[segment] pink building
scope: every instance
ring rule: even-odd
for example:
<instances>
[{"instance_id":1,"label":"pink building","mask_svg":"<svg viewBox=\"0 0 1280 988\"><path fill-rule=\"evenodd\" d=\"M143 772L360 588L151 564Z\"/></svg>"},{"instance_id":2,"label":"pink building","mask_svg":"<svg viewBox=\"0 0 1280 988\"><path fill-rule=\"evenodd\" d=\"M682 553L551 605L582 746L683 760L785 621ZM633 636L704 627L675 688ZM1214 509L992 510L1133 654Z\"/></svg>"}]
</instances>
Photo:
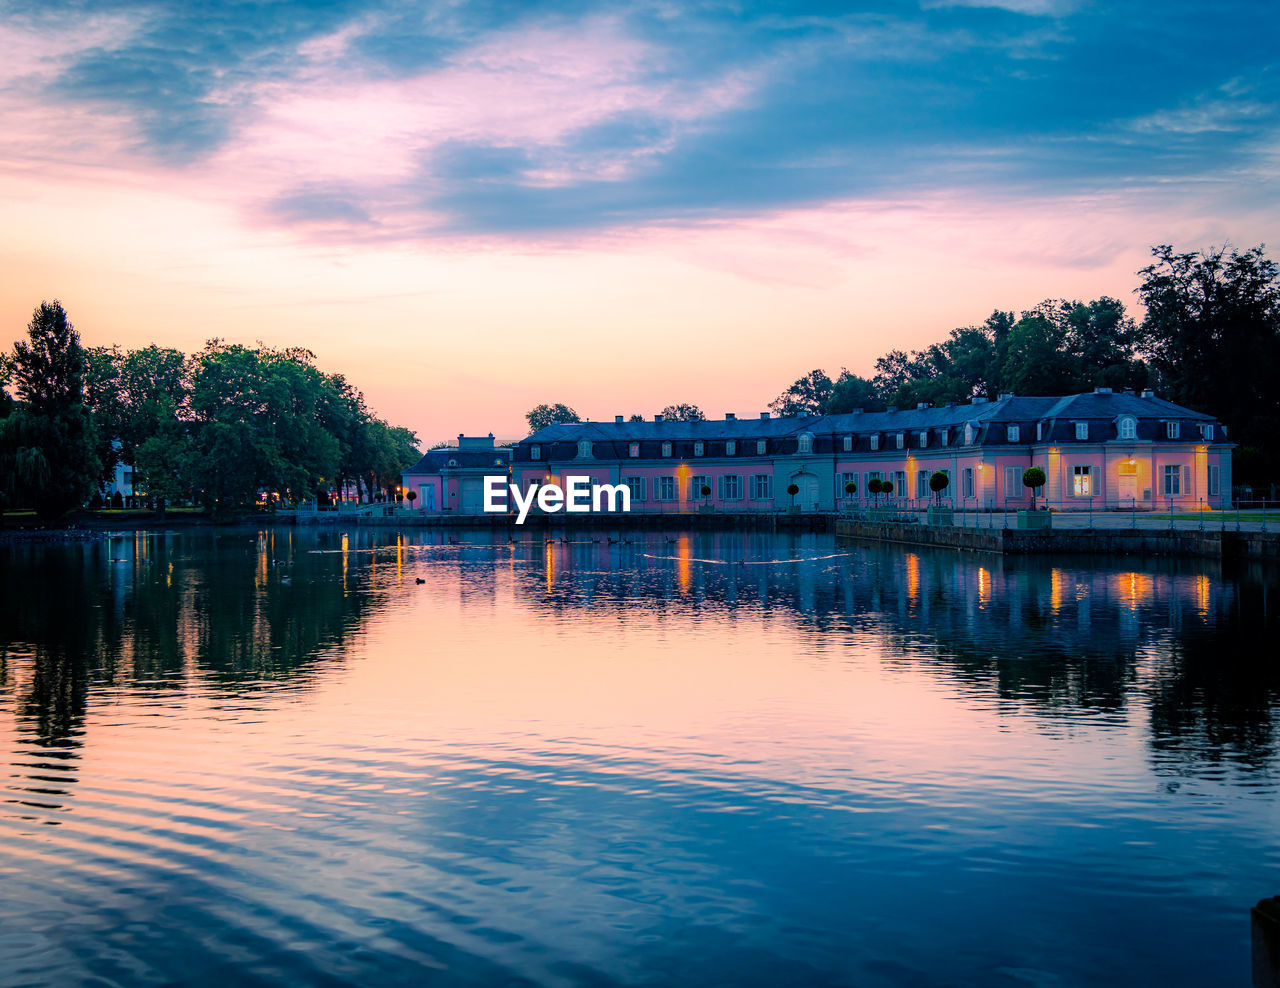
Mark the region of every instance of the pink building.
<instances>
[{"instance_id":1,"label":"pink building","mask_svg":"<svg viewBox=\"0 0 1280 988\"><path fill-rule=\"evenodd\" d=\"M778 510L793 504L805 510L831 510L844 503L868 504L878 499L868 491L871 478L891 481L893 491L878 500L920 506L930 500L929 477L940 470L951 479L942 499L958 506L998 509L1027 506L1030 497L1021 476L1028 467L1041 466L1047 478L1039 499L1061 510L1097 510L1223 507L1230 503L1232 445L1218 420L1145 393L1141 395L1100 390L1063 397L1000 397L938 407L793 418L759 417L698 422L624 421L556 424L540 430L514 446L510 463L511 480L524 486L585 476L593 482L629 485L632 511L677 512L707 507L729 511ZM479 502L450 496L448 504L459 501L463 510ZM427 482L411 470L405 482ZM439 482L446 485L453 475L441 472Z\"/></svg>"},{"instance_id":2,"label":"pink building","mask_svg":"<svg viewBox=\"0 0 1280 988\"><path fill-rule=\"evenodd\" d=\"M402 473L402 486L406 494L411 491L418 495L412 503L412 509L426 513L452 512L463 513L480 513L482 509L483 477L494 475L507 476L512 450L507 447L496 447L491 433L484 437L458 436L458 445L428 451L414 467Z\"/></svg>"}]
</instances>

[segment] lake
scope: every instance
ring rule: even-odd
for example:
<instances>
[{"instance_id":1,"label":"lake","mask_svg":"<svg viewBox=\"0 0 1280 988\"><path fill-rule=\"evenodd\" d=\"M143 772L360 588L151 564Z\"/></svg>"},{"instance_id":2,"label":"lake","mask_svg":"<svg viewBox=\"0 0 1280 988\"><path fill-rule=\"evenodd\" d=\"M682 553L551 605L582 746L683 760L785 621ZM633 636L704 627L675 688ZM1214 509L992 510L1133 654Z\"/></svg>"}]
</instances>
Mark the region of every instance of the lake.
<instances>
[{"instance_id":1,"label":"lake","mask_svg":"<svg viewBox=\"0 0 1280 988\"><path fill-rule=\"evenodd\" d=\"M566 542L471 533L225 529L217 532L124 534L96 544L0 546L0 984L45 984L858 985L1240 985L1249 982L1249 906L1280 891L1280 597L1276 568L1130 559L1021 559L850 543L823 535L637 533Z\"/></svg>"}]
</instances>

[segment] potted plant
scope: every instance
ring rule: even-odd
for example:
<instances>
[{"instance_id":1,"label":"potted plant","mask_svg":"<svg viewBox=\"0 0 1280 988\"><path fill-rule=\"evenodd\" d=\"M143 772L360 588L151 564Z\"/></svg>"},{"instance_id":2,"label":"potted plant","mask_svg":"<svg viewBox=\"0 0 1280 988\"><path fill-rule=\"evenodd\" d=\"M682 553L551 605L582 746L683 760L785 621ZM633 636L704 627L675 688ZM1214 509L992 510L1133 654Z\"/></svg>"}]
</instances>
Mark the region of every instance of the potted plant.
<instances>
[{"instance_id":1,"label":"potted plant","mask_svg":"<svg viewBox=\"0 0 1280 988\"><path fill-rule=\"evenodd\" d=\"M409 501L411 511L414 506L414 502L415 502L418 496L417 491L409 490L406 494L406 496Z\"/></svg>"},{"instance_id":2,"label":"potted plant","mask_svg":"<svg viewBox=\"0 0 1280 988\"><path fill-rule=\"evenodd\" d=\"M703 513L711 512L714 508L709 504L708 499L712 492L712 488L706 484L701 484L699 491L700 495L704 498L704 503L700 506L699 511Z\"/></svg>"},{"instance_id":3,"label":"potted plant","mask_svg":"<svg viewBox=\"0 0 1280 988\"><path fill-rule=\"evenodd\" d=\"M928 507L926 514L927 523L932 526L951 526L954 522L954 515L952 507L942 505L942 492L949 488L950 480L948 474L943 471L935 471L929 478L929 487L933 494L934 503Z\"/></svg>"},{"instance_id":4,"label":"potted plant","mask_svg":"<svg viewBox=\"0 0 1280 988\"><path fill-rule=\"evenodd\" d=\"M1025 470L1022 475L1022 481L1025 488L1030 489L1031 505L1030 510L1019 510L1017 517L1018 528L1025 530L1045 530L1051 528L1051 514L1050 510L1038 511L1036 507L1036 501L1037 491L1044 487L1046 476L1042 468L1034 466Z\"/></svg>"},{"instance_id":5,"label":"potted plant","mask_svg":"<svg viewBox=\"0 0 1280 988\"><path fill-rule=\"evenodd\" d=\"M798 485L793 482L788 485L785 491L791 496L792 502L788 510L793 513L798 511L798 507L795 503L795 498L799 491Z\"/></svg>"}]
</instances>

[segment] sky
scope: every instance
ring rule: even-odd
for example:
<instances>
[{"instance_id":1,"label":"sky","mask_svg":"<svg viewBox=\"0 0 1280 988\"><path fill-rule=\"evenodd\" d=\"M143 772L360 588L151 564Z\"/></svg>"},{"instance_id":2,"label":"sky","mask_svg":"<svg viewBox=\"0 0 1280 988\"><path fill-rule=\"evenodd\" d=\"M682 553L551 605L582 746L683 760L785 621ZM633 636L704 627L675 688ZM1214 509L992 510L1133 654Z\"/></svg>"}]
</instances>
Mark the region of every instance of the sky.
<instances>
[{"instance_id":1,"label":"sky","mask_svg":"<svg viewBox=\"0 0 1280 988\"><path fill-rule=\"evenodd\" d=\"M1086 3L1073 0L936 0L856 3L326 2L0 2L0 346L18 339L41 299L61 298L87 345L165 345L193 353L209 339L310 348L322 370L346 374L383 418L415 429L425 444L465 434L524 435L523 413L538 402L565 402L594 420L692 401L712 416L755 413L810 368L870 374L881 352L924 346L999 309L1021 311L1047 298L1120 297L1138 314L1133 289L1155 243L1187 250L1266 243L1280 216L1280 88L1275 55L1280 7L1251 0Z\"/></svg>"}]
</instances>

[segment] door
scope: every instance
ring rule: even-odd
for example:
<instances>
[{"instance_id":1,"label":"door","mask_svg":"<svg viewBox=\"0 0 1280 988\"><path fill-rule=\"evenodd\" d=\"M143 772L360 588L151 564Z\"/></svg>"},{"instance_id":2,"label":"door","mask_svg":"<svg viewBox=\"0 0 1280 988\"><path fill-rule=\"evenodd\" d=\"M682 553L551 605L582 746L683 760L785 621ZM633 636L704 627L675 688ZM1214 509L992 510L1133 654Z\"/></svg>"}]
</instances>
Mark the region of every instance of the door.
<instances>
[{"instance_id":1,"label":"door","mask_svg":"<svg viewBox=\"0 0 1280 988\"><path fill-rule=\"evenodd\" d=\"M1137 464L1120 463L1119 467L1117 492L1120 504L1130 504L1136 499L1137 487Z\"/></svg>"},{"instance_id":2,"label":"door","mask_svg":"<svg viewBox=\"0 0 1280 988\"><path fill-rule=\"evenodd\" d=\"M427 511L435 511L435 506L434 485L430 484L421 484L419 492L422 510Z\"/></svg>"},{"instance_id":3,"label":"door","mask_svg":"<svg viewBox=\"0 0 1280 988\"><path fill-rule=\"evenodd\" d=\"M479 478L462 478L460 486L460 512L467 514L478 514L482 512L483 504L483 481Z\"/></svg>"},{"instance_id":4,"label":"door","mask_svg":"<svg viewBox=\"0 0 1280 988\"><path fill-rule=\"evenodd\" d=\"M819 495L818 480L816 476L808 473L796 476L793 481L799 489L794 502L804 510L816 510L818 506Z\"/></svg>"}]
</instances>

